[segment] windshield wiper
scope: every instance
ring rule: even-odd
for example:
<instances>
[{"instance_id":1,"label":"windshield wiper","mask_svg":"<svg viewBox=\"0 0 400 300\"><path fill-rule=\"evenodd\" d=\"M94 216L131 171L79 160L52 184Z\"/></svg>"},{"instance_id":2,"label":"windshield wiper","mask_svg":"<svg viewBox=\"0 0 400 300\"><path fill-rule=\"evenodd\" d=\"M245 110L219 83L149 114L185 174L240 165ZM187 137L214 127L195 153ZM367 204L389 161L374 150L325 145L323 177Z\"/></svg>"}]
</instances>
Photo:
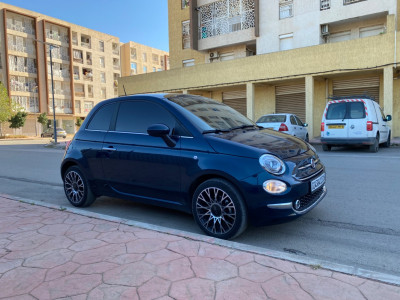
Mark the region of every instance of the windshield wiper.
<instances>
[{"instance_id":1,"label":"windshield wiper","mask_svg":"<svg viewBox=\"0 0 400 300\"><path fill-rule=\"evenodd\" d=\"M259 127L256 125L241 125L243 126L239 126L231 128L230 130L242 129L246 128L250 128L250 127L254 128L255 127Z\"/></svg>"},{"instance_id":2,"label":"windshield wiper","mask_svg":"<svg viewBox=\"0 0 400 300\"><path fill-rule=\"evenodd\" d=\"M229 132L230 130L214 129L210 130L205 130L202 132L203 134L212 133L218 133L225 132Z\"/></svg>"}]
</instances>

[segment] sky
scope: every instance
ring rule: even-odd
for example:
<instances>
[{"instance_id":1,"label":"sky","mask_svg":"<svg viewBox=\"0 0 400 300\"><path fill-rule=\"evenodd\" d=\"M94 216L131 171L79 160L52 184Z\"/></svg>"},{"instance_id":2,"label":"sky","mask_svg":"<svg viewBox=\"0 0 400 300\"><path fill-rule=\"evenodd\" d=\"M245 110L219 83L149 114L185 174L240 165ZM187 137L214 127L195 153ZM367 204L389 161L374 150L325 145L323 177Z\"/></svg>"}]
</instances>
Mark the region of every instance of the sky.
<instances>
[{"instance_id":1,"label":"sky","mask_svg":"<svg viewBox=\"0 0 400 300\"><path fill-rule=\"evenodd\" d=\"M23 8L72 23L115 36L120 38L120 42L125 43L131 41L169 52L168 33L168 9L167 0L60 0L6 0L2 2Z\"/></svg>"}]
</instances>

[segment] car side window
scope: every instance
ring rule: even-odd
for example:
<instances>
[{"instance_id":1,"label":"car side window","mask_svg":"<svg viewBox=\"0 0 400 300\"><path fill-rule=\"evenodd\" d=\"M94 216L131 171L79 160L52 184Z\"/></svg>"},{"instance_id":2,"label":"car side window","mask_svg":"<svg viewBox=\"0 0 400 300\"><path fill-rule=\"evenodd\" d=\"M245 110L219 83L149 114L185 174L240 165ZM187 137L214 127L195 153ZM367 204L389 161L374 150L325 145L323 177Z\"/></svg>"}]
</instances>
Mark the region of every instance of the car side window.
<instances>
[{"instance_id":1,"label":"car side window","mask_svg":"<svg viewBox=\"0 0 400 300\"><path fill-rule=\"evenodd\" d=\"M292 125L297 125L296 121L293 115L290 116L290 121Z\"/></svg>"},{"instance_id":2,"label":"car side window","mask_svg":"<svg viewBox=\"0 0 400 300\"><path fill-rule=\"evenodd\" d=\"M295 118L299 126L304 126L303 122L296 116L295 117Z\"/></svg>"},{"instance_id":3,"label":"car side window","mask_svg":"<svg viewBox=\"0 0 400 300\"><path fill-rule=\"evenodd\" d=\"M147 130L150 125L157 124L163 124L172 129L172 135L184 135L189 136L190 134L177 122L175 118L170 112L160 105L155 103L144 101L127 101L122 103L121 101L114 131L147 134Z\"/></svg>"},{"instance_id":4,"label":"car side window","mask_svg":"<svg viewBox=\"0 0 400 300\"><path fill-rule=\"evenodd\" d=\"M111 120L114 114L117 103L114 103L103 106L97 110L91 119L86 129L91 130L108 131L109 129Z\"/></svg>"}]
</instances>

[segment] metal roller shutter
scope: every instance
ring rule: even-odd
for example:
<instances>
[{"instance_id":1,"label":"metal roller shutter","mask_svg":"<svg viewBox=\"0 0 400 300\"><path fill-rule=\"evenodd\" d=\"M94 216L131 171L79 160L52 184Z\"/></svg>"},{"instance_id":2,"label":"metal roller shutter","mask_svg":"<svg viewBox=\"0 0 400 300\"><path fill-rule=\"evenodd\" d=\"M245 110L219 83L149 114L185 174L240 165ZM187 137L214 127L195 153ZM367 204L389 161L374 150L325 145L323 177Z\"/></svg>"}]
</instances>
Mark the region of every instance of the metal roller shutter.
<instances>
[{"instance_id":1,"label":"metal roller shutter","mask_svg":"<svg viewBox=\"0 0 400 300\"><path fill-rule=\"evenodd\" d=\"M223 97L223 103L231 107L245 116L247 116L247 111L246 94L246 90L240 90L242 91L237 91L223 92L222 99Z\"/></svg>"},{"instance_id":2,"label":"metal roller shutter","mask_svg":"<svg viewBox=\"0 0 400 300\"><path fill-rule=\"evenodd\" d=\"M344 96L365 95L372 96L375 100L375 101L379 103L379 95L380 79L377 75L376 77L361 78L342 80L333 80L333 96Z\"/></svg>"},{"instance_id":3,"label":"metal roller shutter","mask_svg":"<svg viewBox=\"0 0 400 300\"><path fill-rule=\"evenodd\" d=\"M291 113L297 115L304 123L306 120L305 97L305 84L297 84L299 85L294 85L276 86L275 89L276 98L275 111L277 113Z\"/></svg>"}]
</instances>

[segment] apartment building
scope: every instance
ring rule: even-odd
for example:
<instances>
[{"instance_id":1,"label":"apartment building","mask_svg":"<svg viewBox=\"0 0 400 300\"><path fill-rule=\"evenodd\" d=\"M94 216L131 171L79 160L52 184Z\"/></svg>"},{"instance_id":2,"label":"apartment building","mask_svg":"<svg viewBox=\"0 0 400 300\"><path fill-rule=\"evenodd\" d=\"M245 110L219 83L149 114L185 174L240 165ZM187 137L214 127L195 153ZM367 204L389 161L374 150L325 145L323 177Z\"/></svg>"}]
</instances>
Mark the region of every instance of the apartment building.
<instances>
[{"instance_id":1,"label":"apartment building","mask_svg":"<svg viewBox=\"0 0 400 300\"><path fill-rule=\"evenodd\" d=\"M54 90L54 101L57 126L62 127L69 133L75 133L76 118L85 118L89 112L98 102L118 95L118 79L123 71L125 75L132 75L135 68L137 74L167 70L169 66L169 58L167 52L131 42L124 44L120 43L119 38L28 10L0 2L0 80L8 90L10 98L29 114L25 126L15 132L3 124L3 132L7 134L40 135L43 129L37 121L37 116L41 113L46 112L52 121L53 105L52 82ZM138 55L133 57L134 49ZM51 79L51 70L53 74L53 83Z\"/></svg>"},{"instance_id":2,"label":"apartment building","mask_svg":"<svg viewBox=\"0 0 400 300\"><path fill-rule=\"evenodd\" d=\"M128 76L132 75L145 74L151 72L157 72L164 71L169 69L169 56L167 52L147 46L137 43L133 42L129 42L121 45L121 76Z\"/></svg>"},{"instance_id":3,"label":"apartment building","mask_svg":"<svg viewBox=\"0 0 400 300\"><path fill-rule=\"evenodd\" d=\"M367 94L374 97L384 109L385 113L393 115L392 136L400 136L400 70L398 66L400 51L398 28L399 0L190 0L169 0L169 30L171 70L158 74L149 74L132 77L124 77L119 80L125 87L127 93L166 92L192 93L207 96L226 103L254 120L267 113L295 113L308 123L310 137L319 137L321 117L328 97L334 95L354 95Z\"/></svg>"}]
</instances>

